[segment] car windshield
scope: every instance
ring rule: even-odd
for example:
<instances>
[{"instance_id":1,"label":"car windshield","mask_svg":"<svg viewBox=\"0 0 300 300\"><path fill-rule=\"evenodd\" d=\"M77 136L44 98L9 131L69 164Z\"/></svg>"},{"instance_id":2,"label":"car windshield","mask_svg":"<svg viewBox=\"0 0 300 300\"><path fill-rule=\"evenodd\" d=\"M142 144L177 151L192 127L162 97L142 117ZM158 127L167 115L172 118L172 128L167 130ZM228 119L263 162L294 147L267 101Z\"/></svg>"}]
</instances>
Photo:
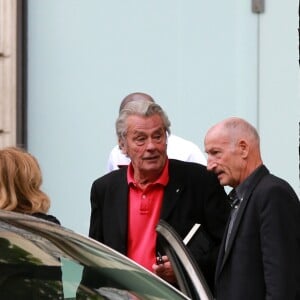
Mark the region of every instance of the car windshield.
<instances>
[{"instance_id":1,"label":"car windshield","mask_svg":"<svg viewBox=\"0 0 300 300\"><path fill-rule=\"evenodd\" d=\"M155 300L164 299L188 299L181 292L119 253L91 239L82 236L55 224L35 218L12 213L0 212L0 291L1 299L110 299L114 300L123 299L151 299Z\"/></svg>"}]
</instances>

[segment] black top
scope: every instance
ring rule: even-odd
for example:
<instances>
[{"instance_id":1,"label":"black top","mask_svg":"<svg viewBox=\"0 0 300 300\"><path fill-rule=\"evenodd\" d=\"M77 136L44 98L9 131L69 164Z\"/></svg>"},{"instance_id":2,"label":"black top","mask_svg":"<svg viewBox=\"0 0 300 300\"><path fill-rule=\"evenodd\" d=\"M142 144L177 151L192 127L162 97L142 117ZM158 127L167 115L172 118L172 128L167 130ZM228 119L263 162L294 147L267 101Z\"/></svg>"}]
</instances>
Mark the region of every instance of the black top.
<instances>
[{"instance_id":1,"label":"black top","mask_svg":"<svg viewBox=\"0 0 300 300\"><path fill-rule=\"evenodd\" d=\"M33 213L32 216L46 220L57 224L61 225L59 220L55 217L54 216L42 213Z\"/></svg>"}]
</instances>

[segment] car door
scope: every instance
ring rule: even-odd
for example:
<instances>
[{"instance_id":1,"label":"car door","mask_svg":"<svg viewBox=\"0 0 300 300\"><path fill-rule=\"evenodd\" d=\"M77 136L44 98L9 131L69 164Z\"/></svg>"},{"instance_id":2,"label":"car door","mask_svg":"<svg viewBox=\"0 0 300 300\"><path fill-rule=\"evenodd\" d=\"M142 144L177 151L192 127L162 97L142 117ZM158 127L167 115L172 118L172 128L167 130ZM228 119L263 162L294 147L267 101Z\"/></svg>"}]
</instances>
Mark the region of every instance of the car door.
<instances>
[{"instance_id":1,"label":"car door","mask_svg":"<svg viewBox=\"0 0 300 300\"><path fill-rule=\"evenodd\" d=\"M161 220L157 226L156 230L160 238L160 241L172 265L177 279L177 283L180 290L190 298L194 300L209 300L213 299L212 293L211 293L202 273L192 256L189 253L184 243L181 238L169 224L165 220Z\"/></svg>"}]
</instances>

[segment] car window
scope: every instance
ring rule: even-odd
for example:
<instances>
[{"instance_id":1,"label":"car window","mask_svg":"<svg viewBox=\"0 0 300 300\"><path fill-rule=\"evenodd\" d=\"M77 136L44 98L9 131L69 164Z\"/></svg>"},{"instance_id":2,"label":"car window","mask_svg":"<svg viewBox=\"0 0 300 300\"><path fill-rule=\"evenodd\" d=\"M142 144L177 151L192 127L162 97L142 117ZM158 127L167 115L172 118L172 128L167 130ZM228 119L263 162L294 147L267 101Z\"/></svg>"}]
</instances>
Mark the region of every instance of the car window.
<instances>
[{"instance_id":1,"label":"car window","mask_svg":"<svg viewBox=\"0 0 300 300\"><path fill-rule=\"evenodd\" d=\"M0 212L0 299L33 299L109 299L113 300L124 299L130 299L134 300L141 299L151 300L168 299L176 300L189 299L185 295L156 276L117 252L91 239L77 234L58 225L32 217L17 214Z\"/></svg>"},{"instance_id":2,"label":"car window","mask_svg":"<svg viewBox=\"0 0 300 300\"><path fill-rule=\"evenodd\" d=\"M11 226L5 226L6 224L1 223L0 240L0 289L1 299L37 299L36 295L45 295L41 299L63 299L63 289L61 277L62 275L60 264L60 262L57 258L42 250L34 243L27 238L27 235L23 236L18 232L14 232ZM55 298L48 298L46 295L50 295Z\"/></svg>"}]
</instances>

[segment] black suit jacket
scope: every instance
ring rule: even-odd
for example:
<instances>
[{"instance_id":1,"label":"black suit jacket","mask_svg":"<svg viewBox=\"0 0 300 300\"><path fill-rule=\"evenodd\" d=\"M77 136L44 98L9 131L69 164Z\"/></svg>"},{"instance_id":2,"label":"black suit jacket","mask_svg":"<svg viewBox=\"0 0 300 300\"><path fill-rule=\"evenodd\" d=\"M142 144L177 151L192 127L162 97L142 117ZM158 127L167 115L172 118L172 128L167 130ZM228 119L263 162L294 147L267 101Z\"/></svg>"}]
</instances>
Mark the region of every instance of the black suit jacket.
<instances>
[{"instance_id":1,"label":"black suit jacket","mask_svg":"<svg viewBox=\"0 0 300 300\"><path fill-rule=\"evenodd\" d=\"M242 200L233 226L226 253L224 253L225 235L222 242L216 270L216 292L217 300L238 300L289 299L300 299L299 289L300 284L300 206L298 198L288 183L270 174L266 167L262 166L256 175L253 182Z\"/></svg>"},{"instance_id":2,"label":"black suit jacket","mask_svg":"<svg viewBox=\"0 0 300 300\"><path fill-rule=\"evenodd\" d=\"M217 179L214 175L206 170L206 167L199 164L186 162L170 159L169 164L169 181L165 189L164 194L161 214L161 218L168 222L177 232L183 239L195 223L200 223L205 231L209 239L209 247L206 243L202 246L192 247L191 251L197 261L209 284L212 288L216 260L219 247L224 231L229 212L229 206L227 202L227 196ZM127 166L119 170L114 171L96 180L93 184L91 190L91 214L89 236L105 244L126 255L127 249L128 194L129 192L127 181Z\"/></svg>"}]
</instances>

